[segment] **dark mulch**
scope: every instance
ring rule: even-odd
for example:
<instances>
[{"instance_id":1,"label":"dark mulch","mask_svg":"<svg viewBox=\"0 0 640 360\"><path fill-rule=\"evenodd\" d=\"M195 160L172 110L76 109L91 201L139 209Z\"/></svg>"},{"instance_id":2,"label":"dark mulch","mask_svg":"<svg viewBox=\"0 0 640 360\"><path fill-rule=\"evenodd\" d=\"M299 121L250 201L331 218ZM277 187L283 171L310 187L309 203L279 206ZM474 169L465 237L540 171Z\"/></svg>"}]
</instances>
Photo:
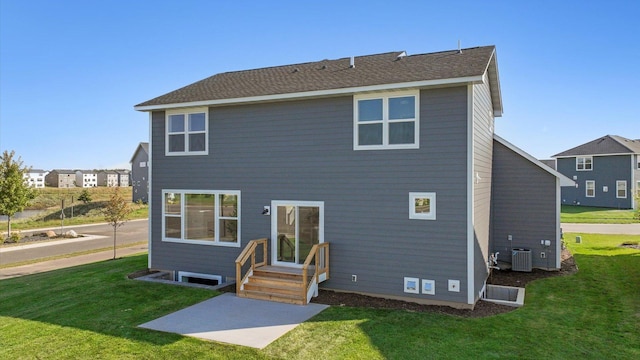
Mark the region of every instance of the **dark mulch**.
<instances>
[{"instance_id":1,"label":"dark mulch","mask_svg":"<svg viewBox=\"0 0 640 360\"><path fill-rule=\"evenodd\" d=\"M312 299L313 303L325 304L335 306L344 306L383 309L398 309L416 312L430 312L472 318L491 316L512 311L517 308L479 300L473 310L463 309L457 309L446 306L425 305L397 300L380 298L351 293L347 293L324 290L320 290L318 297ZM568 250L564 250L562 254L561 270L557 271L547 271L534 268L532 272L518 272L507 270L494 271L488 282L489 284L521 287L525 287L527 283L538 279L571 274L578 270L573 257Z\"/></svg>"}]
</instances>

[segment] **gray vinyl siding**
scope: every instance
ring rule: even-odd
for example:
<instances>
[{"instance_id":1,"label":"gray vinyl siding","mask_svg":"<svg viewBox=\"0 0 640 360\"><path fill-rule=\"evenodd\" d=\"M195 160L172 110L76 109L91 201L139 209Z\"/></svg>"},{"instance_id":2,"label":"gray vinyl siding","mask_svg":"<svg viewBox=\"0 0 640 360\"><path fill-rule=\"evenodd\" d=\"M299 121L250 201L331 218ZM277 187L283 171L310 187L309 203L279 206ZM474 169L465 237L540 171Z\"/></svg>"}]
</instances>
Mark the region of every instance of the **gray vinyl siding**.
<instances>
[{"instance_id":1,"label":"gray vinyl siding","mask_svg":"<svg viewBox=\"0 0 640 360\"><path fill-rule=\"evenodd\" d=\"M489 254L489 244L491 197L493 145L493 111L489 86L485 83L473 86L473 169L472 179L474 192L473 196L474 260L474 300L479 299L479 292L482 288L488 276L487 265Z\"/></svg>"},{"instance_id":2,"label":"gray vinyl siding","mask_svg":"<svg viewBox=\"0 0 640 360\"><path fill-rule=\"evenodd\" d=\"M578 187L562 187L562 204L628 209L632 208L632 191L631 172L635 164L632 165L633 159L633 155L609 155L607 156L593 156L593 169L590 171L576 171L576 157L557 158L557 170L564 175L578 183ZM627 181L627 198L617 198L616 193L616 181L623 180ZM591 180L595 181L595 197L586 197L586 180ZM604 191L605 185L609 191Z\"/></svg>"},{"instance_id":3,"label":"gray vinyl siding","mask_svg":"<svg viewBox=\"0 0 640 360\"><path fill-rule=\"evenodd\" d=\"M209 108L209 156L165 156L165 112L153 112L152 119L153 186L151 211L153 252L151 267L161 269L191 271L235 277L234 260L249 240L270 236L270 217L261 215L263 207L276 200L324 201L325 241L331 243L331 279L321 285L330 289L433 300L467 303L466 177L467 155L467 87L449 88L420 91L420 148L407 150L353 151L353 98L349 96L319 99ZM241 248L162 242L161 189L241 190ZM435 192L437 197L437 220L409 220L408 192ZM409 294L403 292L403 277L436 280L436 295ZM460 292L448 292L448 279L460 280ZM357 282L351 282L351 274L358 275Z\"/></svg>"},{"instance_id":4,"label":"gray vinyl siding","mask_svg":"<svg viewBox=\"0 0 640 360\"><path fill-rule=\"evenodd\" d=\"M512 250L516 248L523 248L532 250L532 266L538 268L555 268L555 264L558 236L556 232L559 220L557 205L556 191L558 184L556 177L498 142L494 142L494 150L493 175L491 252L499 252L499 260L511 263ZM541 247L540 240L551 240L551 246L545 249ZM542 251L546 252L546 259L541 259L540 254ZM508 240L508 235L512 235L512 241Z\"/></svg>"}]
</instances>

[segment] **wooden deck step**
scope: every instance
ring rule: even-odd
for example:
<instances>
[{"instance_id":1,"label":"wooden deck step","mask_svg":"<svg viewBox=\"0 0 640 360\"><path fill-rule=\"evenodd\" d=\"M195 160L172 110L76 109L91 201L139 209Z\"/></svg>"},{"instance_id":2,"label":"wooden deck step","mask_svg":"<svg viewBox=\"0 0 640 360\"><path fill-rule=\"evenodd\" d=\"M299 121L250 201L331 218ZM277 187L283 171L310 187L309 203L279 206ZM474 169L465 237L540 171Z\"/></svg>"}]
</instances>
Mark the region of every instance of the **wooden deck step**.
<instances>
[{"instance_id":1,"label":"wooden deck step","mask_svg":"<svg viewBox=\"0 0 640 360\"><path fill-rule=\"evenodd\" d=\"M302 280L302 269L276 266L262 266L262 267L254 269L253 273L247 280L239 296L250 298L288 303L297 304L306 304L306 295L303 290L305 287Z\"/></svg>"},{"instance_id":2,"label":"wooden deck step","mask_svg":"<svg viewBox=\"0 0 640 360\"><path fill-rule=\"evenodd\" d=\"M241 296L248 298L261 300L274 301L278 302L294 304L299 305L303 305L307 302L299 295L291 295L277 294L257 291L247 290L243 290L243 294Z\"/></svg>"}]
</instances>

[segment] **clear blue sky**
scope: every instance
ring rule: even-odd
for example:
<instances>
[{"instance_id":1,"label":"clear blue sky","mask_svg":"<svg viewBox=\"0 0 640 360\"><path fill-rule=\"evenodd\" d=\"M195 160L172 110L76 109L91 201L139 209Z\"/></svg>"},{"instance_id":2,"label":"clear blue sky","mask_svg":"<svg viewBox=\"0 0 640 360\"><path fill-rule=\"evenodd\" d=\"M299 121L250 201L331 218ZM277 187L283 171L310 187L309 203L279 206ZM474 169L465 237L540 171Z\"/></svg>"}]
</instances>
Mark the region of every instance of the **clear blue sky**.
<instances>
[{"instance_id":1,"label":"clear blue sky","mask_svg":"<svg viewBox=\"0 0 640 360\"><path fill-rule=\"evenodd\" d=\"M543 158L607 134L640 139L640 19L639 0L505 1L252 1L64 1L0 0L0 150L15 150L27 166L48 170L55 168L103 168L126 167L139 142L148 141L148 114L134 111L134 105L217 73L402 50L414 54L456 49L459 39L464 47L496 45L505 115L496 120L496 133L536 157Z\"/></svg>"}]
</instances>

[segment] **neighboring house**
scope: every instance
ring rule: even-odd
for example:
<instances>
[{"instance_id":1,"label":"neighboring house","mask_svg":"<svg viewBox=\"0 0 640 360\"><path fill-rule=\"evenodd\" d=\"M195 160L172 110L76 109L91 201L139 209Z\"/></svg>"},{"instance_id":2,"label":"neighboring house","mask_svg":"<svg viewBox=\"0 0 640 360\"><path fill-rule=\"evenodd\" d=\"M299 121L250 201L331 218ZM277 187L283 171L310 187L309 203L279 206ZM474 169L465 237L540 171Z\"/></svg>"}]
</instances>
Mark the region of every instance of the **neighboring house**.
<instances>
[{"instance_id":1,"label":"neighboring house","mask_svg":"<svg viewBox=\"0 0 640 360\"><path fill-rule=\"evenodd\" d=\"M86 188L93 187L97 187L98 183L97 176L97 172L93 170L75 170L75 178L76 186Z\"/></svg>"},{"instance_id":2,"label":"neighboring house","mask_svg":"<svg viewBox=\"0 0 640 360\"><path fill-rule=\"evenodd\" d=\"M546 165L555 170L556 170L556 160L554 159L544 159L539 161Z\"/></svg>"},{"instance_id":3,"label":"neighboring house","mask_svg":"<svg viewBox=\"0 0 640 360\"><path fill-rule=\"evenodd\" d=\"M99 186L113 187L117 187L119 184L119 179L118 174L116 171L110 170L101 170L103 171L99 171L97 177Z\"/></svg>"},{"instance_id":4,"label":"neighboring house","mask_svg":"<svg viewBox=\"0 0 640 360\"><path fill-rule=\"evenodd\" d=\"M130 186L130 172L126 170L116 170L115 172L117 173L118 177L118 186L122 187L126 187Z\"/></svg>"},{"instance_id":5,"label":"neighboring house","mask_svg":"<svg viewBox=\"0 0 640 360\"><path fill-rule=\"evenodd\" d=\"M638 208L633 193L640 193L640 139L633 140L614 135L607 135L552 156L556 159L558 171L576 182L575 187L562 188L562 203L566 204L624 209Z\"/></svg>"},{"instance_id":6,"label":"neighboring house","mask_svg":"<svg viewBox=\"0 0 640 360\"><path fill-rule=\"evenodd\" d=\"M45 186L45 176L47 172L45 170L35 169L31 169L24 175L25 179L26 180L28 185L33 188L44 188Z\"/></svg>"},{"instance_id":7,"label":"neighboring house","mask_svg":"<svg viewBox=\"0 0 640 360\"><path fill-rule=\"evenodd\" d=\"M148 183L149 169L148 165L149 161L149 144L146 142L141 142L136 149L130 161L131 167L132 202L136 202L139 201L143 203L148 203Z\"/></svg>"},{"instance_id":8,"label":"neighboring house","mask_svg":"<svg viewBox=\"0 0 640 360\"><path fill-rule=\"evenodd\" d=\"M304 273L303 264L314 244L330 245L330 252L321 252L315 264L329 263L330 276L313 278L322 288L425 303L471 308L484 294L492 252L501 252L497 257L510 263L510 249L528 248L532 257L530 266L551 269L560 268L560 185L574 183L494 134L494 117L503 115L495 46L490 46L408 56L404 51L219 74L135 106L136 110L149 112L150 140L150 211L149 268L172 271L176 279L188 276L239 282L238 294L249 295L252 275L244 278L234 264L237 257L253 251L253 239L268 238L267 263Z\"/></svg>"},{"instance_id":9,"label":"neighboring house","mask_svg":"<svg viewBox=\"0 0 640 360\"><path fill-rule=\"evenodd\" d=\"M54 169L45 176L45 182L47 186L62 188L69 188L76 187L76 175L75 171L71 170L58 169Z\"/></svg>"}]
</instances>

